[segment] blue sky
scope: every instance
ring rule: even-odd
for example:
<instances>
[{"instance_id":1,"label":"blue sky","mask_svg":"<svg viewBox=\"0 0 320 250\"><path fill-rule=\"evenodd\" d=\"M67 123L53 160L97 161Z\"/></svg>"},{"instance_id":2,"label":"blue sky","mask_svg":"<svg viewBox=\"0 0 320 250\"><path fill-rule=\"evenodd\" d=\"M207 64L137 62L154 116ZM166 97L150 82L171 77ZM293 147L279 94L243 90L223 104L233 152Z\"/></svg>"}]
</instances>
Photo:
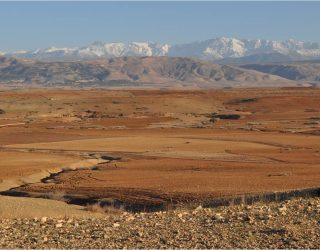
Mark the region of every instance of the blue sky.
<instances>
[{"instance_id":1,"label":"blue sky","mask_svg":"<svg viewBox=\"0 0 320 250\"><path fill-rule=\"evenodd\" d=\"M64 47L82 46L97 41L113 42L146 41L175 44L207 39L219 36L246 38L258 38L283 40L291 38L301 40L320 42L320 2L0 2L0 51L28 50L40 47L42 48L51 46Z\"/></svg>"}]
</instances>

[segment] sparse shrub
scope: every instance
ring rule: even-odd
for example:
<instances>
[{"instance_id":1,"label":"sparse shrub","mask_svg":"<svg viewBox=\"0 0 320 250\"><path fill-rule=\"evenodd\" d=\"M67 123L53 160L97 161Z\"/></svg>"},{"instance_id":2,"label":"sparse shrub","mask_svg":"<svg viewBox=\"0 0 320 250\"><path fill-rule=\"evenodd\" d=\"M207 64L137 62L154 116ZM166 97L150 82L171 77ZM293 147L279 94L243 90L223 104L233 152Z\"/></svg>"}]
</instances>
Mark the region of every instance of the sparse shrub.
<instances>
[{"instance_id":1,"label":"sparse shrub","mask_svg":"<svg viewBox=\"0 0 320 250\"><path fill-rule=\"evenodd\" d=\"M215 122L221 119L232 120L237 120L241 118L242 117L238 114L223 114L211 113L209 116L211 122Z\"/></svg>"},{"instance_id":2,"label":"sparse shrub","mask_svg":"<svg viewBox=\"0 0 320 250\"><path fill-rule=\"evenodd\" d=\"M124 209L120 207L121 208L117 208L111 205L109 206L102 206L100 202L96 202L98 203L88 204L85 209L85 210L98 213L116 214L118 214L123 213Z\"/></svg>"},{"instance_id":3,"label":"sparse shrub","mask_svg":"<svg viewBox=\"0 0 320 250\"><path fill-rule=\"evenodd\" d=\"M256 102L259 100L256 98L243 98L239 99L235 99L228 102L227 104L235 105L245 103L251 103Z\"/></svg>"},{"instance_id":4,"label":"sparse shrub","mask_svg":"<svg viewBox=\"0 0 320 250\"><path fill-rule=\"evenodd\" d=\"M63 167L62 170L63 171L68 171L75 170L69 166L65 166L67 167Z\"/></svg>"},{"instance_id":5,"label":"sparse shrub","mask_svg":"<svg viewBox=\"0 0 320 250\"><path fill-rule=\"evenodd\" d=\"M68 202L68 199L66 199L66 193L64 191L59 190L52 192L48 193L48 195L47 195L49 199L57 200L59 201Z\"/></svg>"}]
</instances>

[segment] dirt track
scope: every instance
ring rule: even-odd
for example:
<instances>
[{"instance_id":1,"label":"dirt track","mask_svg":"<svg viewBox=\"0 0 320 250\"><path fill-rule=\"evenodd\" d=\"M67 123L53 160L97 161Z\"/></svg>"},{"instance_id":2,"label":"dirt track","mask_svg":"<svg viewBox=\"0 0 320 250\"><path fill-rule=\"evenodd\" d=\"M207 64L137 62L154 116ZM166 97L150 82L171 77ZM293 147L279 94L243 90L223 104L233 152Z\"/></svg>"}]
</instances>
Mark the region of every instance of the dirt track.
<instances>
[{"instance_id":1,"label":"dirt track","mask_svg":"<svg viewBox=\"0 0 320 250\"><path fill-rule=\"evenodd\" d=\"M6 160L1 166L1 179L30 174L51 167L52 162L59 167L86 158L95 157L88 154L115 154L123 159L98 166L97 170L85 170L63 173L48 183L36 183L19 188L18 191L38 193L57 192L63 191L67 194L122 200L130 203L141 202L160 203L170 200L183 201L199 201L229 195L288 190L319 186L320 174L320 141L318 133L320 129L320 91L316 89L275 89L251 90L192 91L179 92L171 91L90 91L43 90L21 91L6 91L0 93L0 108L7 112L0 116L0 124L22 123L18 126L0 127L0 135L2 147L1 157ZM226 114L238 114L242 118L235 120L222 120L210 121L211 113Z\"/></svg>"}]
</instances>

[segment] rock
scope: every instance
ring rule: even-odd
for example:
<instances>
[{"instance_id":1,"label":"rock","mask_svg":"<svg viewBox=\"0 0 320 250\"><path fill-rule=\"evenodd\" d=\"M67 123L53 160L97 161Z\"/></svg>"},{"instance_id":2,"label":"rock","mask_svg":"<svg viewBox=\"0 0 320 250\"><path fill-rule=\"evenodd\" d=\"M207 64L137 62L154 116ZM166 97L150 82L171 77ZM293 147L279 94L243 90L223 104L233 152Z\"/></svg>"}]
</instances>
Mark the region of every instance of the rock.
<instances>
[{"instance_id":1,"label":"rock","mask_svg":"<svg viewBox=\"0 0 320 250\"><path fill-rule=\"evenodd\" d=\"M120 224L118 223L114 223L113 226L115 228L120 227Z\"/></svg>"},{"instance_id":2,"label":"rock","mask_svg":"<svg viewBox=\"0 0 320 250\"><path fill-rule=\"evenodd\" d=\"M198 211L203 209L203 207L201 205L199 206L194 210L197 210Z\"/></svg>"},{"instance_id":3,"label":"rock","mask_svg":"<svg viewBox=\"0 0 320 250\"><path fill-rule=\"evenodd\" d=\"M223 221L224 219L223 215L222 217L220 213L218 213L214 215L214 219L218 221Z\"/></svg>"},{"instance_id":4,"label":"rock","mask_svg":"<svg viewBox=\"0 0 320 250\"><path fill-rule=\"evenodd\" d=\"M55 225L56 228L60 228L64 225L61 223L59 223Z\"/></svg>"},{"instance_id":5,"label":"rock","mask_svg":"<svg viewBox=\"0 0 320 250\"><path fill-rule=\"evenodd\" d=\"M283 212L287 210L286 206L282 205L284 206L282 206L278 208L279 212Z\"/></svg>"},{"instance_id":6,"label":"rock","mask_svg":"<svg viewBox=\"0 0 320 250\"><path fill-rule=\"evenodd\" d=\"M160 243L165 244L167 244L167 240L163 238L160 238Z\"/></svg>"},{"instance_id":7,"label":"rock","mask_svg":"<svg viewBox=\"0 0 320 250\"><path fill-rule=\"evenodd\" d=\"M126 218L127 223L128 222L130 222L134 221L135 217L131 215L130 216Z\"/></svg>"},{"instance_id":8,"label":"rock","mask_svg":"<svg viewBox=\"0 0 320 250\"><path fill-rule=\"evenodd\" d=\"M47 217L43 217L39 220L43 223L46 223L47 221Z\"/></svg>"}]
</instances>

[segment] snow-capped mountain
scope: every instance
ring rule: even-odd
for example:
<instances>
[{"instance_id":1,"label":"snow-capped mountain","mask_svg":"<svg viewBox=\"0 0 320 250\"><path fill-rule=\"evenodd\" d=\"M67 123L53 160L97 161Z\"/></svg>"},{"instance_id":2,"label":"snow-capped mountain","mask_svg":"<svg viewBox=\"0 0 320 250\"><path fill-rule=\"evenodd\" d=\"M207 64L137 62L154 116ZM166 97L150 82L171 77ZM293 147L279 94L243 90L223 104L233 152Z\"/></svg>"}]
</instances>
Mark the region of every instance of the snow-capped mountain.
<instances>
[{"instance_id":1,"label":"snow-capped mountain","mask_svg":"<svg viewBox=\"0 0 320 250\"><path fill-rule=\"evenodd\" d=\"M110 58L129 56L164 56L168 54L170 46L166 44L162 45L154 43L141 42L123 43L111 43L95 42L90 45L85 47L75 48L60 48L52 47L44 49L38 49L31 51L20 51L6 54L7 56L11 56L19 58L25 58L43 60L64 60L73 59L77 60L82 59Z\"/></svg>"},{"instance_id":2,"label":"snow-capped mountain","mask_svg":"<svg viewBox=\"0 0 320 250\"><path fill-rule=\"evenodd\" d=\"M256 54L277 53L299 57L320 57L320 49L319 44L315 43L296 41L291 39L286 41L282 41L262 40L258 39L254 40L229 38L221 37L199 42L172 46L169 52L170 56L189 56L212 60L231 58L237 58L254 55Z\"/></svg>"},{"instance_id":3,"label":"snow-capped mountain","mask_svg":"<svg viewBox=\"0 0 320 250\"><path fill-rule=\"evenodd\" d=\"M40 59L38 60L44 59L48 60L49 59L69 59L67 58L73 59L74 53L78 50L75 48L63 48L49 47L51 48L42 49L38 49L30 51L17 51L10 54L11 53L6 54L8 57L8 55L19 58Z\"/></svg>"},{"instance_id":4,"label":"snow-capped mountain","mask_svg":"<svg viewBox=\"0 0 320 250\"><path fill-rule=\"evenodd\" d=\"M110 58L128 56L164 56L168 54L169 48L169 44L162 45L154 43L140 42L134 42L126 44L124 43L108 43L96 42L91 45L78 49L75 54L80 58L95 57L103 57Z\"/></svg>"},{"instance_id":5,"label":"snow-capped mountain","mask_svg":"<svg viewBox=\"0 0 320 250\"><path fill-rule=\"evenodd\" d=\"M31 51L20 51L4 55L22 58L29 58L41 60L77 60L103 58L111 58L129 56L156 56L189 57L197 58L212 61L216 61L235 58L249 57L255 55L264 55L259 57L261 59L269 55L280 54L286 56L283 58L291 58L292 60L303 59L311 59L320 57L320 47L318 43L306 42L292 40L280 41L253 39L254 40L220 37L203 41L174 45L145 42L117 43L110 43L96 42L88 46L77 48L59 48L53 47L45 49L39 49Z\"/></svg>"}]
</instances>

